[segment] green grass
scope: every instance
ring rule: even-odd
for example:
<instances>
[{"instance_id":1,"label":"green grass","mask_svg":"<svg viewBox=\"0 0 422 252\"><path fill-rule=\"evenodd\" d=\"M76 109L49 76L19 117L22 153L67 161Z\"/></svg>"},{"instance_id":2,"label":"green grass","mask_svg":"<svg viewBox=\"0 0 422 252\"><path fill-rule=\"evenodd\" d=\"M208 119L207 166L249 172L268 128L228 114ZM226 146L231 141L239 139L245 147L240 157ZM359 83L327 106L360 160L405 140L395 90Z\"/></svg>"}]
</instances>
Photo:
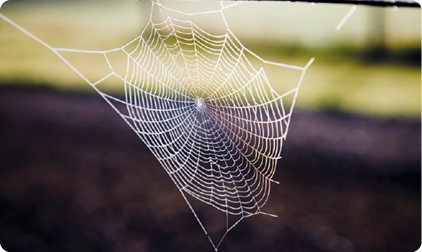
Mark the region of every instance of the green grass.
<instances>
[{"instance_id":1,"label":"green grass","mask_svg":"<svg viewBox=\"0 0 422 252\"><path fill-rule=\"evenodd\" d=\"M390 117L421 118L421 89L420 40L411 36L412 31L420 31L420 22L413 27L408 23L410 14L405 14L406 18L392 19L396 22L403 22L401 33L407 40L400 40L394 35L400 27L386 34L387 42L385 50L377 50L364 43L346 42L360 29L354 28L349 30L345 25L343 33L334 33L335 22L331 27L333 35L328 31L316 30L331 34L330 37L337 36L334 42L328 39L318 38L315 43L297 43L298 38L307 39L306 28L296 28L297 34L291 28L288 33L290 37L266 39L254 36L253 30L248 32L253 35L245 38L245 33L239 35L243 44L266 60L301 66L305 65L310 58L314 57L315 61L307 71L297 101L297 107L306 110L342 111L359 114L382 117ZM149 17L149 2L108 2L100 7L92 3L66 3L30 4L4 4L0 11L54 47L100 50L111 49L125 44L141 32ZM57 89L93 91L81 78L49 50L20 31L0 19L0 83L6 84L47 85ZM74 60L90 80L101 78L102 72L94 69L104 66L104 60L93 57L86 61L83 54L80 59ZM283 83L297 83L298 74L279 73L277 69L268 69L268 75L280 75L271 83L277 91L283 92ZM312 26L325 26L334 22L340 15L336 14L334 21L313 21ZM302 14L300 20L291 22L302 22L309 25ZM413 11L412 17L420 18L420 10L416 16ZM289 19L293 19L295 15L290 14ZM351 24L360 22L351 20ZM347 8L341 5L342 11ZM319 13L319 19L324 15ZM310 32L309 39L313 36ZM108 83L110 87L114 84Z\"/></svg>"},{"instance_id":2,"label":"green grass","mask_svg":"<svg viewBox=\"0 0 422 252\"><path fill-rule=\"evenodd\" d=\"M303 87L302 92L303 96L312 97L303 101L303 105L309 107L315 106L322 109L329 110L341 110L354 113L383 116L416 117L420 116L421 93L420 84L421 81L419 68L412 68L399 66L388 64L364 64L347 60L337 61L341 67L337 66L333 66L315 61L313 68L306 77L315 81Z\"/></svg>"}]
</instances>

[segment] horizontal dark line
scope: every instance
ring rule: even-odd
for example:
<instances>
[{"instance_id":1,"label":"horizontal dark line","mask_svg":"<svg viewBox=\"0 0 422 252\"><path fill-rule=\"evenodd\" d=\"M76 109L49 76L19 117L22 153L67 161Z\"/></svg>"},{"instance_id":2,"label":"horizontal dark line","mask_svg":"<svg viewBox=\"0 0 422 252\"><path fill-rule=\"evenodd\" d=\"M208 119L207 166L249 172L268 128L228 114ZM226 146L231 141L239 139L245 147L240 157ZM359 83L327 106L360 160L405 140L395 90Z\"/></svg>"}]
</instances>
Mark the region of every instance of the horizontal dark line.
<instances>
[{"instance_id":1,"label":"horizontal dark line","mask_svg":"<svg viewBox=\"0 0 422 252\"><path fill-rule=\"evenodd\" d=\"M393 7L395 6L400 7L416 7L420 8L421 7L418 2L414 1L400 1L378 0L342 0L344 1L338 0L330 1L310 0L268 0L271 1L281 1L298 2L319 3L323 3L344 4L352 4L367 5L385 7ZM267 0L262 0L265 1Z\"/></svg>"}]
</instances>

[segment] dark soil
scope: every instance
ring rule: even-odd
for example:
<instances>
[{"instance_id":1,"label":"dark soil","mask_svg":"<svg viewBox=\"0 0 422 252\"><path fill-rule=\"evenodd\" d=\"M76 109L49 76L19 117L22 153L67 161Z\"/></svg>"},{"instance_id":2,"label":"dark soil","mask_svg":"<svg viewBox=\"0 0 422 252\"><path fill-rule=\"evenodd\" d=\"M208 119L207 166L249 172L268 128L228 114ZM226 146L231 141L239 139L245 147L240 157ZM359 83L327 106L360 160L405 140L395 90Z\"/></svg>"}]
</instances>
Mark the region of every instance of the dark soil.
<instances>
[{"instance_id":1,"label":"dark soil","mask_svg":"<svg viewBox=\"0 0 422 252\"><path fill-rule=\"evenodd\" d=\"M0 245L9 252L46 252L185 251L214 251L176 187L150 151L103 99L96 94L62 92L45 89L8 88L0 88ZM273 184L270 198L264 210L279 216L277 218L261 215L245 219L230 232L220 247L220 252L251 251L288 251L292 252L319 251L409 252L417 250L421 244L421 122L400 120L378 120L341 114L307 113L295 111L275 178L280 184Z\"/></svg>"}]
</instances>

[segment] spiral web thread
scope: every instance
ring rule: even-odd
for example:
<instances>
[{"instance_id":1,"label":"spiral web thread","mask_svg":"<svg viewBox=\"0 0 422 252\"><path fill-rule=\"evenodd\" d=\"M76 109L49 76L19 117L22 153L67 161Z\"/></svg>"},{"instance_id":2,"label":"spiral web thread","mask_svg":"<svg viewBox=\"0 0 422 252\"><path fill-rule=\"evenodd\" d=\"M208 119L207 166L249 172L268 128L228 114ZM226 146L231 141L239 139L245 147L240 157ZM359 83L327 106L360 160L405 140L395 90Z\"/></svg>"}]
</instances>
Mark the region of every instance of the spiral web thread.
<instances>
[{"instance_id":1,"label":"spiral web thread","mask_svg":"<svg viewBox=\"0 0 422 252\"><path fill-rule=\"evenodd\" d=\"M66 63L101 95L129 125L149 148L163 167L179 190L216 252L226 234L244 218L259 214L273 215L263 212L262 208L268 200L271 183L276 168L277 160L281 158L282 146L287 134L296 97L305 72L313 60L303 67L265 61L243 46L228 27L223 11L238 4L225 4L221 1L219 10L192 13L187 13L165 7L159 2L153 0L150 19L140 36L121 47L105 51L92 51L72 49L53 48L0 13L0 17L27 34L51 50ZM239 220L229 227L227 218L226 230L218 244L214 243L192 207L187 195L214 207L228 215L239 216ZM98 54L103 55L110 69L110 73L93 83L62 56L61 52L72 52ZM281 95L272 88L264 70L266 65L296 70L301 72L296 87ZM224 23L225 32L217 35L209 33L189 20L189 16L218 14ZM117 77L116 85L123 85L124 98L117 97L100 90L99 86L104 81L113 77ZM126 59L125 71L119 72L113 63L110 54L121 53ZM164 15L163 11L186 18L182 19ZM253 60L262 64L259 68L254 67ZM290 105L286 106L285 101L288 96Z\"/></svg>"}]
</instances>

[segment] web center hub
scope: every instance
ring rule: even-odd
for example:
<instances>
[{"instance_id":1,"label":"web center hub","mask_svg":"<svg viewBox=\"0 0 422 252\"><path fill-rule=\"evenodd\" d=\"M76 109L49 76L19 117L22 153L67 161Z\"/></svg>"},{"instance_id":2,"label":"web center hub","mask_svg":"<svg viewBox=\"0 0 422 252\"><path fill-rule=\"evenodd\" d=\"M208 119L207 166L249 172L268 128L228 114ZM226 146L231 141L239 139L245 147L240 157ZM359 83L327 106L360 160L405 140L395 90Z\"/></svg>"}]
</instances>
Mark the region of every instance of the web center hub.
<instances>
[{"instance_id":1,"label":"web center hub","mask_svg":"<svg viewBox=\"0 0 422 252\"><path fill-rule=\"evenodd\" d=\"M196 97L195 102L197 110L200 111L204 110L206 107L206 105L203 99L204 98L198 97Z\"/></svg>"}]
</instances>

